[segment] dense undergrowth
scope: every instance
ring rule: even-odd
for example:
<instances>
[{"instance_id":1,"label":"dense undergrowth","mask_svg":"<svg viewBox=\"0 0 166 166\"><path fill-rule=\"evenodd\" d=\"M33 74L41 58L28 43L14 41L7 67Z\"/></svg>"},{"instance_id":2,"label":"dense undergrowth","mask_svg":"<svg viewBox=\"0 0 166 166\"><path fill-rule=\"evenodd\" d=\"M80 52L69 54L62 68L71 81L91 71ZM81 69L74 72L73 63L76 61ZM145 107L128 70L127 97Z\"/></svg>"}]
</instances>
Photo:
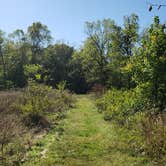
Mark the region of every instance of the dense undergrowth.
<instances>
[{"instance_id":1,"label":"dense undergrowth","mask_svg":"<svg viewBox=\"0 0 166 166\"><path fill-rule=\"evenodd\" d=\"M0 161L1 165L5 166L14 165L19 165L25 161L28 156L27 155L28 152L32 147L35 143L38 137L42 136L48 132L54 126L58 124L58 121L64 118L67 110L71 107L73 107L74 99L73 95L66 90L64 90L63 86L59 85L59 89L53 89L50 87L42 85L31 84L31 85L24 89L13 91L1 92L0 95L0 156Z\"/></svg>"},{"instance_id":2,"label":"dense undergrowth","mask_svg":"<svg viewBox=\"0 0 166 166\"><path fill-rule=\"evenodd\" d=\"M149 100L144 97L138 87L137 89L125 91L112 89L108 91L101 97L97 100L96 104L100 112L103 112L105 120L111 121L113 125L115 131L115 143L117 148L123 149L124 153L130 153L134 156L143 156L146 160L151 161L155 164L159 165L163 165L166 160L166 115L164 111L160 112L158 107L150 104Z\"/></svg>"}]
</instances>

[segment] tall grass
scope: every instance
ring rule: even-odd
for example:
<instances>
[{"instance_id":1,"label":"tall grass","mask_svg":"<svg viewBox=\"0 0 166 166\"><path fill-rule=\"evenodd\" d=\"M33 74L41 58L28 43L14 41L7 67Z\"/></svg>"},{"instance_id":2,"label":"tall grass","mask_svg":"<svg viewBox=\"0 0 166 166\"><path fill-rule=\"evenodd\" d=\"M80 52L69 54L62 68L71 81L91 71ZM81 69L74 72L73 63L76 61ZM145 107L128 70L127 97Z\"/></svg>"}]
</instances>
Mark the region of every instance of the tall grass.
<instances>
[{"instance_id":1,"label":"tall grass","mask_svg":"<svg viewBox=\"0 0 166 166\"><path fill-rule=\"evenodd\" d=\"M34 135L36 132L49 131L53 124L54 126L59 119L60 118L64 117L65 113L69 108L69 107L73 106L74 99L72 94L65 90L52 89L52 88L47 86L41 85L32 84L25 89L21 89L17 91L12 91L0 92L0 152L0 162L3 166L7 165L19 165L26 156L26 152L30 149L33 144Z\"/></svg>"}]
</instances>

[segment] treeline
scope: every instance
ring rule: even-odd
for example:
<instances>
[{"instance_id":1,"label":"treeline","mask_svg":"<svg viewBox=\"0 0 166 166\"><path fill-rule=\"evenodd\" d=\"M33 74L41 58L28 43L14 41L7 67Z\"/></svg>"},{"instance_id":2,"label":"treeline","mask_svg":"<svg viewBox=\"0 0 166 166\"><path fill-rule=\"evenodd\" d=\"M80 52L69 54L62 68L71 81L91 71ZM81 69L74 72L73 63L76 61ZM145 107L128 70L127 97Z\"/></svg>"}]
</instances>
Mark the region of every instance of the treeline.
<instances>
[{"instance_id":1,"label":"treeline","mask_svg":"<svg viewBox=\"0 0 166 166\"><path fill-rule=\"evenodd\" d=\"M1 31L0 32L0 89L19 88L25 87L28 83L29 80L33 80L39 83L43 83L55 87L60 81L66 81L67 88L77 93L85 93L96 84L109 88L112 87L119 89L130 89L135 87L140 82L146 80L143 78L151 79L153 73L149 73L152 66L149 66L140 60L144 60L147 55L153 53L153 55L157 48L153 48L156 41L161 40L165 42L164 37L165 33L164 26L159 23L159 19L157 16L154 22L150 27L146 28L140 36L139 31L139 20L137 15L134 14L124 17L124 25L122 26L117 25L114 20L109 19L99 20L95 22L86 22L86 30L87 38L81 48L77 50L70 46L64 43L59 43L53 44L53 39L47 26L37 21L27 28L27 33L19 29L8 35ZM158 89L159 85L152 85L154 93L158 94ZM161 63L165 62L164 58L161 60L160 56L156 56L160 59L151 58L152 61L162 61ZM159 43L163 45L157 49L163 48L159 54L162 54L165 50L164 43ZM149 71L145 72L140 70L137 66L143 67ZM161 69L157 69L160 72L164 72L164 64L162 64ZM158 79L162 74L164 78L164 74L158 73L154 81ZM165 80L161 77L162 85ZM142 59L143 54L147 54L143 58ZM160 64L156 64L159 68ZM152 51L148 53L147 50ZM157 38L154 34L158 35Z\"/></svg>"},{"instance_id":2,"label":"treeline","mask_svg":"<svg viewBox=\"0 0 166 166\"><path fill-rule=\"evenodd\" d=\"M66 81L66 85L69 90L79 93L83 93L87 90L87 86L80 64L75 62L72 57L75 51L74 48L63 43L52 44L52 39L51 34L47 27L39 22L36 22L29 26L26 33L22 30L19 29L10 34L6 37L4 32L0 31L0 74L0 89L22 88L28 85L28 81L34 81L38 83L42 83L56 87L57 84L62 81Z\"/></svg>"},{"instance_id":3,"label":"treeline","mask_svg":"<svg viewBox=\"0 0 166 166\"><path fill-rule=\"evenodd\" d=\"M160 80L162 87L165 82L165 77L163 72L165 71L165 59L163 54L165 54L165 26L159 23L159 18L155 17L154 22L151 26L145 29L142 34L139 34L139 19L137 15L133 14L129 16L124 16L124 25L122 26L117 25L114 20L109 19L99 20L95 22L86 22L86 30L87 38L81 48L77 50L70 46L64 43L59 43L53 44L51 34L47 27L39 22L34 23L27 28L27 33L20 29L15 31L7 36L0 30L0 57L1 61L0 66L0 89L15 88L20 88L24 87L28 84L28 80L34 80L39 83L43 83L55 87L60 81L66 81L67 88L77 93L84 93L96 84L109 88L112 87L119 89L130 89L136 87L138 84L147 82L144 80L149 80L153 81L150 85L153 90L154 95L156 99L165 93L160 87L158 80ZM159 46L156 46L156 42L159 42ZM154 72L157 72L154 77ZM156 54L153 57L152 54Z\"/></svg>"}]
</instances>

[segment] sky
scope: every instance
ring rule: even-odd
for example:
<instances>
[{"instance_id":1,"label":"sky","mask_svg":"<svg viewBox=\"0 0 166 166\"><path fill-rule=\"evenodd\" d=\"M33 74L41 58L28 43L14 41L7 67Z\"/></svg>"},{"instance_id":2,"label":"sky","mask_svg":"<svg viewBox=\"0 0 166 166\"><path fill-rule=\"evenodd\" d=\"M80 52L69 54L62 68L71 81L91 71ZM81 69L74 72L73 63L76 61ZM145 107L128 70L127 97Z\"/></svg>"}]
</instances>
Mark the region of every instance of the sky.
<instances>
[{"instance_id":1,"label":"sky","mask_svg":"<svg viewBox=\"0 0 166 166\"><path fill-rule=\"evenodd\" d=\"M151 12L147 11L150 3L155 4L157 3L162 4L166 4L166 0L0 0L0 29L6 32L6 33L10 33L17 29L22 29L26 31L28 26L29 26L34 22L39 21L44 24L47 25L49 30L50 30L55 42L60 40L65 42L73 46L77 47L81 45L86 38L85 29L85 21L95 21L99 19L109 18L114 19L117 24L123 25L123 16L128 15L132 13L136 13L139 17L140 21L140 28L142 29L146 27L151 24L154 16L156 15L160 16L161 22L166 22L166 7L161 8L159 11L155 9Z\"/></svg>"}]
</instances>

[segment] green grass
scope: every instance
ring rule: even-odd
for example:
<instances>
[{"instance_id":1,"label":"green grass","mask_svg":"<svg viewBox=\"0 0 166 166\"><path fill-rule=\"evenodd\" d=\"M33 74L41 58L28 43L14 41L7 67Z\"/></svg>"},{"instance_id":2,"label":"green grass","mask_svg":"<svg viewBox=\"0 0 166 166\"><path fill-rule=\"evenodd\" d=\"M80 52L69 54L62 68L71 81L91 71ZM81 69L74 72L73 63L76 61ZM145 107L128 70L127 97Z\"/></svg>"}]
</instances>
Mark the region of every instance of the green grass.
<instances>
[{"instance_id":1,"label":"green grass","mask_svg":"<svg viewBox=\"0 0 166 166\"><path fill-rule=\"evenodd\" d=\"M92 100L89 96L78 96L78 100L76 104L76 108L70 110L67 114L66 119L62 120L58 127L52 131L41 140L39 149L35 148L32 150L30 159L24 166L57 166L93 166L133 166L148 165L143 157L137 157L133 156L129 153L116 147L116 136L115 131L111 124L103 120L103 115L98 113L96 108ZM40 155L43 149L47 149L46 153L44 157Z\"/></svg>"}]
</instances>

